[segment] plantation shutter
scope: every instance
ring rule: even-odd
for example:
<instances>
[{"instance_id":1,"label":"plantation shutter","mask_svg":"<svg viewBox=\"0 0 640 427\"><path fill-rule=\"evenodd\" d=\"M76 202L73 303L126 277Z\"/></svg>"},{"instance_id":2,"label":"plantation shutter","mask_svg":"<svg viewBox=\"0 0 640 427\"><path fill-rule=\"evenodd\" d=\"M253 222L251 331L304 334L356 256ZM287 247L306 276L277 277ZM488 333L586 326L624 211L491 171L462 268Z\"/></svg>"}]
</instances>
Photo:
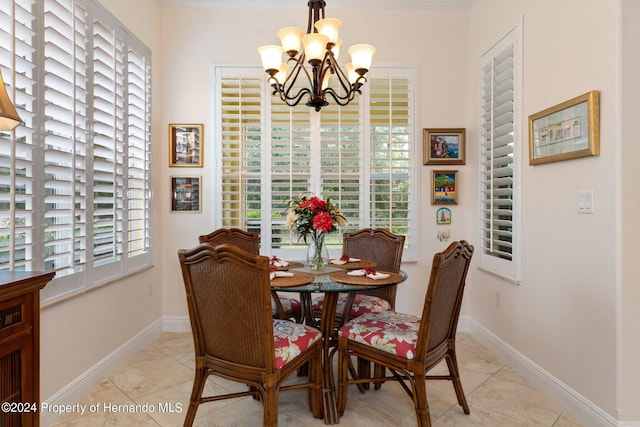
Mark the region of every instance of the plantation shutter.
<instances>
[{"instance_id":1,"label":"plantation shutter","mask_svg":"<svg viewBox=\"0 0 640 427\"><path fill-rule=\"evenodd\" d=\"M87 109L87 61L86 12L70 0L46 0L44 7L44 131L45 156L44 181L44 230L45 270L57 270L58 276L84 270L86 261L86 250L87 224L86 211L87 195L86 191L88 124Z\"/></svg>"},{"instance_id":2,"label":"plantation shutter","mask_svg":"<svg viewBox=\"0 0 640 427\"><path fill-rule=\"evenodd\" d=\"M221 193L222 227L236 227L256 232L260 231L262 212L262 188L263 148L262 133L263 129L262 116L263 101L261 92L262 76L256 73L237 73L229 70L228 74L222 75L219 81L220 93L221 147Z\"/></svg>"},{"instance_id":3,"label":"plantation shutter","mask_svg":"<svg viewBox=\"0 0 640 427\"><path fill-rule=\"evenodd\" d=\"M124 80L123 69L124 59L123 44L114 30L97 21L93 22L93 43L94 109L93 170L93 257L96 262L101 263L118 260L123 250L123 169L124 111L123 106Z\"/></svg>"},{"instance_id":4,"label":"plantation shutter","mask_svg":"<svg viewBox=\"0 0 640 427\"><path fill-rule=\"evenodd\" d=\"M482 102L480 158L481 184L481 230L482 252L485 267L509 277L517 276L514 262L517 234L516 213L519 184L517 177L516 147L520 130L516 122L517 78L516 60L517 46L516 31L514 30L482 57Z\"/></svg>"},{"instance_id":5,"label":"plantation shutter","mask_svg":"<svg viewBox=\"0 0 640 427\"><path fill-rule=\"evenodd\" d=\"M35 65L36 21L34 11L36 0L15 2L0 1L0 70L9 95L12 98L23 123L12 132L0 131L0 269L9 269L18 271L42 269L41 265L37 264L37 259L44 249L35 247L33 243L39 236L35 235L34 212L37 202L37 189L34 183L34 173L37 169L36 164L39 151L34 136L37 124L34 120L37 114L35 101L37 97L36 90L37 71Z\"/></svg>"},{"instance_id":6,"label":"plantation shutter","mask_svg":"<svg viewBox=\"0 0 640 427\"><path fill-rule=\"evenodd\" d=\"M407 236L406 258L417 258L417 240L409 237L416 224L413 214L416 194L415 176L414 71L409 68L380 68L363 89L363 94L346 106L339 106L329 98L330 104L318 112L304 105L304 100L297 107L289 107L277 97L273 97L262 70L255 68L220 67L216 67L216 97L221 113L221 121L217 126L220 136L220 189L221 199L215 206L220 212L220 226L243 228L261 233L262 251L296 249L304 246L296 233L286 228L285 211L288 201L302 192L310 192L325 199L330 198L343 210L348 222L344 228L327 236L328 246L339 247L342 242L342 233L368 227L379 227Z\"/></svg>"},{"instance_id":7,"label":"plantation shutter","mask_svg":"<svg viewBox=\"0 0 640 427\"><path fill-rule=\"evenodd\" d=\"M412 216L416 209L410 209L411 195L414 191L414 163L415 143L413 85L408 76L400 76L391 72L387 78L379 77L372 78L368 89L370 93L370 121L369 125L370 153L370 211L369 222L371 227L386 229L394 233L405 235L409 247L416 243L408 229L413 227L414 218ZM382 69L378 74L384 74Z\"/></svg>"},{"instance_id":8,"label":"plantation shutter","mask_svg":"<svg viewBox=\"0 0 640 427\"><path fill-rule=\"evenodd\" d=\"M151 116L150 105L147 95L151 92L150 81L151 67L149 59L130 48L127 54L128 63L127 70L127 79L128 87L126 104L128 108L127 123L127 185L128 191L126 199L128 216L127 221L128 238L127 236L129 258L145 255L150 247L151 193L151 181L150 177L151 165Z\"/></svg>"},{"instance_id":9,"label":"plantation shutter","mask_svg":"<svg viewBox=\"0 0 640 427\"><path fill-rule=\"evenodd\" d=\"M364 129L361 125L361 115L360 110L361 98L357 98L348 105L342 107L333 103L323 109L321 115L320 144L320 169L321 191L324 198L331 198L332 202L336 203L344 213L347 223L341 232L352 232L360 229L362 211L361 206L365 188L363 174L365 168L363 149L365 136ZM342 244L342 233L332 233L327 236L327 243Z\"/></svg>"}]
</instances>

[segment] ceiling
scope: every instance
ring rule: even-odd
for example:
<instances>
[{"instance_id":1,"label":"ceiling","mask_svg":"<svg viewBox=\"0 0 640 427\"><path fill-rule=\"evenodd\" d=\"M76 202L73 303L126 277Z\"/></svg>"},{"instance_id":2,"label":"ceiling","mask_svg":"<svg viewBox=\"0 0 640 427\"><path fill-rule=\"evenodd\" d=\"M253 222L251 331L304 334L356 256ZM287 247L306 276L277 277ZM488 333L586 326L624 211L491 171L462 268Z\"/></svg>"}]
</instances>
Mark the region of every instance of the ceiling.
<instances>
[{"instance_id":1,"label":"ceiling","mask_svg":"<svg viewBox=\"0 0 640 427\"><path fill-rule=\"evenodd\" d=\"M336 9L357 8L389 9L417 9L440 8L468 8L475 0L327 0L327 8ZM298 7L302 5L306 6L308 0L161 0L163 4L172 5L181 5L191 7L243 8L268 9L288 9Z\"/></svg>"}]
</instances>

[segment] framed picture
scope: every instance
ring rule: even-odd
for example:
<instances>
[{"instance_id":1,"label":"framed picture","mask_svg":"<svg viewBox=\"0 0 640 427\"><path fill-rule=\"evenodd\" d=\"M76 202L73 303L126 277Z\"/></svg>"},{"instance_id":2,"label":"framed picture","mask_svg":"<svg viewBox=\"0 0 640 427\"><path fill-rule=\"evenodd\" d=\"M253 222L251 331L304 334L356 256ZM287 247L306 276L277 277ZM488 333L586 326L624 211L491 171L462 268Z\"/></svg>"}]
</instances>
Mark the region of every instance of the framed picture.
<instances>
[{"instance_id":1,"label":"framed picture","mask_svg":"<svg viewBox=\"0 0 640 427\"><path fill-rule=\"evenodd\" d=\"M452 129L423 129L423 165L465 165L465 128L454 128Z\"/></svg>"},{"instance_id":2,"label":"framed picture","mask_svg":"<svg viewBox=\"0 0 640 427\"><path fill-rule=\"evenodd\" d=\"M442 207L437 210L436 215L436 221L437 225L450 225L451 223L451 212L450 208Z\"/></svg>"},{"instance_id":3,"label":"framed picture","mask_svg":"<svg viewBox=\"0 0 640 427\"><path fill-rule=\"evenodd\" d=\"M171 176L171 212L201 212L201 177L175 176Z\"/></svg>"},{"instance_id":4,"label":"framed picture","mask_svg":"<svg viewBox=\"0 0 640 427\"><path fill-rule=\"evenodd\" d=\"M203 124L169 124L169 167L203 167L203 147L204 143Z\"/></svg>"},{"instance_id":5,"label":"framed picture","mask_svg":"<svg viewBox=\"0 0 640 427\"><path fill-rule=\"evenodd\" d=\"M599 91L592 91L537 113L529 116L529 131L530 165L534 165L591 156L599 156Z\"/></svg>"},{"instance_id":6,"label":"framed picture","mask_svg":"<svg viewBox=\"0 0 640 427\"><path fill-rule=\"evenodd\" d=\"M458 179L458 170L452 170L444 171L438 170L432 171L431 194L431 201L432 205L442 205L457 204L458 198L458 187L457 183Z\"/></svg>"}]
</instances>

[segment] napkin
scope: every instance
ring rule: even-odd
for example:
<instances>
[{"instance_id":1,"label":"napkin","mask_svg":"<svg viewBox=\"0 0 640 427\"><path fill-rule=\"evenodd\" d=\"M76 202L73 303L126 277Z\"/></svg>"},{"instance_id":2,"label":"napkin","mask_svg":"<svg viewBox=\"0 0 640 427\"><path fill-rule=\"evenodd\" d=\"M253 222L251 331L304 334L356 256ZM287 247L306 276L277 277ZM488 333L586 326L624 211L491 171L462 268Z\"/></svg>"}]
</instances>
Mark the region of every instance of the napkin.
<instances>
[{"instance_id":1,"label":"napkin","mask_svg":"<svg viewBox=\"0 0 640 427\"><path fill-rule=\"evenodd\" d=\"M288 262L280 259L274 256L271 260L271 265L272 265L279 268L288 266L289 264Z\"/></svg>"},{"instance_id":2,"label":"napkin","mask_svg":"<svg viewBox=\"0 0 640 427\"><path fill-rule=\"evenodd\" d=\"M347 275L354 276L365 276L366 273L364 269L359 269L355 270L351 270L347 272Z\"/></svg>"},{"instance_id":3,"label":"napkin","mask_svg":"<svg viewBox=\"0 0 640 427\"><path fill-rule=\"evenodd\" d=\"M295 273L283 271L275 271L270 273L270 279L273 280L274 278L281 277L293 277Z\"/></svg>"},{"instance_id":4,"label":"napkin","mask_svg":"<svg viewBox=\"0 0 640 427\"><path fill-rule=\"evenodd\" d=\"M390 275L385 273L375 272L376 273L372 273L366 274L367 277L372 279L374 280L385 279L389 277L390 277Z\"/></svg>"},{"instance_id":5,"label":"napkin","mask_svg":"<svg viewBox=\"0 0 640 427\"><path fill-rule=\"evenodd\" d=\"M330 260L330 263L337 265L343 265L347 263L348 262L357 262L361 261L361 260L357 258L352 258L350 257L346 259L342 259L344 258Z\"/></svg>"}]
</instances>

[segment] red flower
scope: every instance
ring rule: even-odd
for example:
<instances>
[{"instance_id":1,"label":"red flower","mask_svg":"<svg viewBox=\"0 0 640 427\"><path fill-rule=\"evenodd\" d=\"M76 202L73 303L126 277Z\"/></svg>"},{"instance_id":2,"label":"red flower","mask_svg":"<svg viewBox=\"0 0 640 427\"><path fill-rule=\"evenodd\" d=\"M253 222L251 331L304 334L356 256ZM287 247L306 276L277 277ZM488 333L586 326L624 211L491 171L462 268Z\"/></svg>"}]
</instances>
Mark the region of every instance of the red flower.
<instances>
[{"instance_id":1,"label":"red flower","mask_svg":"<svg viewBox=\"0 0 640 427\"><path fill-rule=\"evenodd\" d=\"M326 211L327 202L315 196L309 199L310 207L310 211L315 212L321 211L320 212Z\"/></svg>"},{"instance_id":2,"label":"red flower","mask_svg":"<svg viewBox=\"0 0 640 427\"><path fill-rule=\"evenodd\" d=\"M351 258L346 254L343 254L340 259L342 261L347 261Z\"/></svg>"},{"instance_id":3,"label":"red flower","mask_svg":"<svg viewBox=\"0 0 640 427\"><path fill-rule=\"evenodd\" d=\"M326 212L319 212L313 219L313 225L315 229L321 232L329 232L333 225L333 220L330 215Z\"/></svg>"},{"instance_id":4,"label":"red flower","mask_svg":"<svg viewBox=\"0 0 640 427\"><path fill-rule=\"evenodd\" d=\"M368 274L374 275L378 272L372 267L368 267L364 269L365 271L365 275L370 275Z\"/></svg>"}]
</instances>

